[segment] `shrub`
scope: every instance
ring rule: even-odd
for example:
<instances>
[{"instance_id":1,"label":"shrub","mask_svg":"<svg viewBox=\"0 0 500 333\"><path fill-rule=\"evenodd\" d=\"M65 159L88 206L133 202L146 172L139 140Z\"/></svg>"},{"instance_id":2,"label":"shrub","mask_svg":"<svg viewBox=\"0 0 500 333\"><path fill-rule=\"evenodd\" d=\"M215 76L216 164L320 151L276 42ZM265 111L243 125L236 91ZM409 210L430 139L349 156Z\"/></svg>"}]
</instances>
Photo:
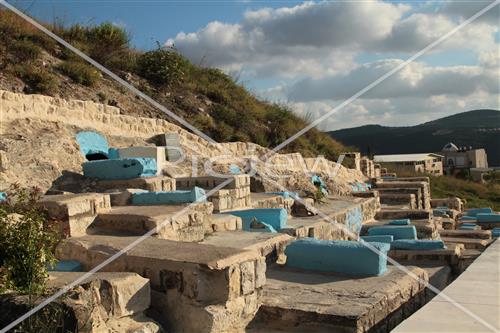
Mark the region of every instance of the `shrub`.
<instances>
[{"instance_id":1,"label":"shrub","mask_svg":"<svg viewBox=\"0 0 500 333\"><path fill-rule=\"evenodd\" d=\"M0 203L0 254L2 270L2 289L9 289L27 293L30 295L40 293L44 290L47 276L47 265L53 265L55 261L53 250L57 242L58 238L50 226L47 214L37 203L42 193L37 189L28 190L13 186L8 193L8 200Z\"/></svg>"},{"instance_id":2,"label":"shrub","mask_svg":"<svg viewBox=\"0 0 500 333\"><path fill-rule=\"evenodd\" d=\"M92 67L82 62L76 61L65 61L58 66L58 68L62 73L71 78L75 82L87 86L92 86L99 78L99 73Z\"/></svg>"},{"instance_id":3,"label":"shrub","mask_svg":"<svg viewBox=\"0 0 500 333\"><path fill-rule=\"evenodd\" d=\"M110 23L107 22L90 28L87 33L87 39L91 47L91 56L98 61L104 62L118 52L120 52L127 48L129 43L129 37L125 30Z\"/></svg>"},{"instance_id":4,"label":"shrub","mask_svg":"<svg viewBox=\"0 0 500 333\"><path fill-rule=\"evenodd\" d=\"M23 80L23 81L27 86L24 90L28 93L37 93L41 94L52 95L56 90L57 86L57 82L56 77L45 69L36 67L29 65L16 65L13 70L16 75Z\"/></svg>"},{"instance_id":5,"label":"shrub","mask_svg":"<svg viewBox=\"0 0 500 333\"><path fill-rule=\"evenodd\" d=\"M27 40L18 40L13 42L10 48L11 51L16 58L15 60L17 63L30 61L34 61L39 57L41 53L41 49L35 44L31 41Z\"/></svg>"},{"instance_id":6,"label":"shrub","mask_svg":"<svg viewBox=\"0 0 500 333\"><path fill-rule=\"evenodd\" d=\"M149 51L141 55L138 60L138 71L140 75L155 84L168 86L181 83L190 70L191 65L188 60L179 54L175 50L169 49L156 49L158 50Z\"/></svg>"}]
</instances>

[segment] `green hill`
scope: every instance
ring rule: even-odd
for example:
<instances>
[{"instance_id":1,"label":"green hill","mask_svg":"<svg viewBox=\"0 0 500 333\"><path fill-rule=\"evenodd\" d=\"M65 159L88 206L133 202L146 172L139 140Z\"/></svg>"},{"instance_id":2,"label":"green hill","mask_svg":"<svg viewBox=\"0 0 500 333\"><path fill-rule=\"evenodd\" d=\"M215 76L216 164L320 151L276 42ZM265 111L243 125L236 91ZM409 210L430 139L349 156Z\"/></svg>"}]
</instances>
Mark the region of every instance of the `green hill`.
<instances>
[{"instance_id":1,"label":"green hill","mask_svg":"<svg viewBox=\"0 0 500 333\"><path fill-rule=\"evenodd\" d=\"M442 118L415 126L407 127L389 127L377 125L370 125L328 132L334 139L344 144L357 147L365 154L399 154L406 153L439 152L447 142L452 142L459 146L464 146L476 148L486 148L489 166L500 166L500 110L483 109L465 112Z\"/></svg>"},{"instance_id":2,"label":"green hill","mask_svg":"<svg viewBox=\"0 0 500 333\"><path fill-rule=\"evenodd\" d=\"M286 106L266 102L258 99L234 79L219 70L194 65L173 49L158 48L146 52L134 49L129 43L130 37L124 30L108 23L92 26L75 25L71 26L45 25L50 29L74 46L111 70L122 78L198 128L219 142L236 141L250 141L266 147L274 147L307 125L307 121L298 117ZM90 100L120 107L124 114L169 119L166 115L99 72L74 54L11 12L0 9L0 89L18 92L43 94L69 99ZM345 151L345 147L332 139L328 134L313 129L283 149L284 152L299 152L306 156L322 155L334 161L340 152Z\"/></svg>"}]
</instances>

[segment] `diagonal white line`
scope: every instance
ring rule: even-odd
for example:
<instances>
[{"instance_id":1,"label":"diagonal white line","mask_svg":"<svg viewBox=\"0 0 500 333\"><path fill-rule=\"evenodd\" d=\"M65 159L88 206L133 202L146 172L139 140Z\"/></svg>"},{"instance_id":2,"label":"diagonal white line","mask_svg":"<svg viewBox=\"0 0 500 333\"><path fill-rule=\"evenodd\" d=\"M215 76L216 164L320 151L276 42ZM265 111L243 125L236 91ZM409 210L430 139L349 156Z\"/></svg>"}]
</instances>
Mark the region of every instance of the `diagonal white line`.
<instances>
[{"instance_id":1,"label":"diagonal white line","mask_svg":"<svg viewBox=\"0 0 500 333\"><path fill-rule=\"evenodd\" d=\"M134 87L83 53L69 44L23 13L19 11L14 7L8 4L4 0L0 0L0 4L10 9L23 18L68 48L105 73L109 75L119 83L151 103L153 105L177 120L182 124L208 141L212 143L216 143L216 141L207 136L181 118L174 114L166 108L138 90ZM169 221L165 220L156 228L142 236L125 248L125 251L121 250L119 255L116 254L98 266L86 274L87 277L116 259L122 254L130 250L155 232L159 228ZM29 312L19 321L16 320L17 324L31 315L35 313L52 301L64 294L70 287L63 289L49 298L53 300L47 301L42 307L41 305L33 309ZM206 194L209 196L219 189L230 183L233 179L230 178ZM181 215L190 205L173 216ZM402 267L404 272L405 267L394 261L397 264L396 267ZM408 270L407 274L418 279L418 277L414 276ZM83 280L77 279L73 286ZM453 304L460 305L448 297ZM439 292L438 288L434 288L435 292ZM279 184L276 184L281 188L286 189ZM5 328L0 331L0 333L4 332ZM271 178L267 180L274 182ZM495 1L497 4L500 0ZM334 170L338 171L339 167ZM469 19L469 23L473 20ZM273 151L277 151L276 147ZM251 170L253 174L255 170ZM479 16L478 14L474 19ZM475 316L481 320L479 317Z\"/></svg>"},{"instance_id":2,"label":"diagonal white line","mask_svg":"<svg viewBox=\"0 0 500 333\"><path fill-rule=\"evenodd\" d=\"M496 0L485 7L439 38L409 58L368 85L334 108L322 116L318 118L302 129L278 145L263 156L262 160L267 160L272 155L313 128L336 112L340 110L351 103L401 70L409 64L417 59L446 40L476 19L500 3L500 0Z\"/></svg>"},{"instance_id":3,"label":"diagonal white line","mask_svg":"<svg viewBox=\"0 0 500 333\"><path fill-rule=\"evenodd\" d=\"M51 31L24 13L8 3L4 0L0 0L0 4L12 11L61 44L107 75L129 90L148 102L196 134L211 143L217 143L217 142L176 114L147 95L133 86L105 67L55 34Z\"/></svg>"},{"instance_id":4,"label":"diagonal white line","mask_svg":"<svg viewBox=\"0 0 500 333\"><path fill-rule=\"evenodd\" d=\"M120 257L121 256L134 248L148 238L155 234L164 227L172 220L180 216L188 210L194 205L198 204L200 202L194 202L185 207L170 217L163 221L153 229L150 230L136 239L125 247L93 268L77 279L62 288L29 311L6 326L0 330L0 333L4 333L13 328L20 323L40 310L48 304L54 301L61 296L74 287L78 285L103 268ZM230 178L224 181L213 189L206 193L205 199L224 187L234 180Z\"/></svg>"}]
</instances>

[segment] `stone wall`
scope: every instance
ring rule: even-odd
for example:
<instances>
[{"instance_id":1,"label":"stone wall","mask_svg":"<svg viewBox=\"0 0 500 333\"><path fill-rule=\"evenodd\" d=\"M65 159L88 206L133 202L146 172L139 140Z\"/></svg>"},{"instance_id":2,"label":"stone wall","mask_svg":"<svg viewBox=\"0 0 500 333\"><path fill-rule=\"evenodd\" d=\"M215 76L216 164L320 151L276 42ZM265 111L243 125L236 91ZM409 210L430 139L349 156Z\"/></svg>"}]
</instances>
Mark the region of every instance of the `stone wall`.
<instances>
[{"instance_id":1,"label":"stone wall","mask_svg":"<svg viewBox=\"0 0 500 333\"><path fill-rule=\"evenodd\" d=\"M31 185L38 185L47 190L52 181L61 175L64 170L81 171L80 165L83 161L74 137L79 130L92 130L100 132L105 135L113 146L143 146L152 145L148 140L160 134L178 134L180 146L188 158L196 154L201 165L208 159L214 159L214 166L218 163L230 165L236 163L237 157L243 160L248 156L263 156L271 150L249 142L211 143L165 120L122 115L118 108L89 101L69 100L40 95L26 95L0 90L0 113L2 117L2 136L16 137L12 143L15 147L2 148L0 152L0 179L6 183L19 181ZM257 163L256 168L260 174L277 175L285 173L291 175L283 185L292 190L304 188L309 182L304 175L304 167L322 176L332 190L339 194L349 194L351 187L348 183L367 180L359 171L339 166L334 162L325 159L303 158L301 154L273 154L268 168L261 162ZM191 174L191 165L183 162L180 169ZM17 170L24 165L30 165L21 175ZM326 176L332 174L332 170L336 170L335 177L331 177L331 185ZM37 132L43 133L43 136L36 135ZM18 154L25 153L29 158ZM11 165L10 171L4 172Z\"/></svg>"}]
</instances>

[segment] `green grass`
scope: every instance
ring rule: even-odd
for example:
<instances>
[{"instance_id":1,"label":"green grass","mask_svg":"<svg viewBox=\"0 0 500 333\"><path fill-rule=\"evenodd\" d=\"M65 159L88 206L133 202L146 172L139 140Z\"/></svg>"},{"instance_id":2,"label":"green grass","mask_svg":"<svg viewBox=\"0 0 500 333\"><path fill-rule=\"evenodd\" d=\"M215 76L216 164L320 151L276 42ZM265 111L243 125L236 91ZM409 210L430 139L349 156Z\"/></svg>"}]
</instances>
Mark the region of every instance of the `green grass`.
<instances>
[{"instance_id":1,"label":"green grass","mask_svg":"<svg viewBox=\"0 0 500 333\"><path fill-rule=\"evenodd\" d=\"M485 184L477 183L467 180L460 179L450 176L435 177L435 176L431 178L431 190L432 198L444 198L452 196L456 196L466 200L465 206L468 208L483 207L490 207L496 211L500 211L500 186L497 184Z\"/></svg>"},{"instance_id":2,"label":"green grass","mask_svg":"<svg viewBox=\"0 0 500 333\"><path fill-rule=\"evenodd\" d=\"M91 86L95 84L101 75L93 67L82 62L70 60L62 63L57 67L61 72L72 79L76 83L81 84L87 86Z\"/></svg>"},{"instance_id":3,"label":"green grass","mask_svg":"<svg viewBox=\"0 0 500 333\"><path fill-rule=\"evenodd\" d=\"M435 199L437 198L458 197L465 200L465 208L491 207L494 211L500 211L500 183L494 181L487 183L478 183L466 178L459 178L452 176L437 176L413 172L394 165L386 164L389 172L395 172L400 177L409 177L428 176L430 179L431 197Z\"/></svg>"}]
</instances>

